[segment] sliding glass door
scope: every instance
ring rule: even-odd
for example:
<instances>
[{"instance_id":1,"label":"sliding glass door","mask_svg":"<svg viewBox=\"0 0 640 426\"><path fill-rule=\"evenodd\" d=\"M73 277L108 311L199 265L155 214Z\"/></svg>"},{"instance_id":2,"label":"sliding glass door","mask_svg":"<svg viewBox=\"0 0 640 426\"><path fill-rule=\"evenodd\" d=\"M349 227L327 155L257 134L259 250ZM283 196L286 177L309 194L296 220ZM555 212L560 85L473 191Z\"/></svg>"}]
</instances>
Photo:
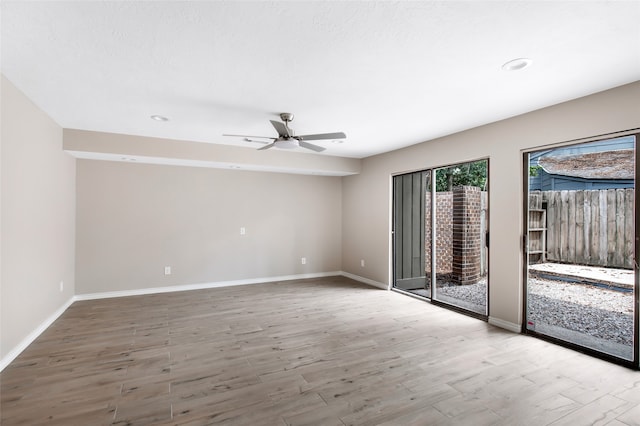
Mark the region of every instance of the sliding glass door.
<instances>
[{"instance_id":1,"label":"sliding glass door","mask_svg":"<svg viewBox=\"0 0 640 426\"><path fill-rule=\"evenodd\" d=\"M394 288L447 305L482 316L487 316L488 238L488 159L395 176L393 182Z\"/></svg>"},{"instance_id":2,"label":"sliding glass door","mask_svg":"<svg viewBox=\"0 0 640 426\"><path fill-rule=\"evenodd\" d=\"M436 284L433 294L433 299L469 311L482 315L487 315L488 239L488 174L488 160L482 160L433 170L435 184L434 199L435 220L433 224L435 239L435 254Z\"/></svg>"},{"instance_id":3,"label":"sliding glass door","mask_svg":"<svg viewBox=\"0 0 640 426\"><path fill-rule=\"evenodd\" d=\"M430 288L430 255L427 259L427 242L425 236L426 223L425 214L431 207L426 203L426 197L430 192L430 172L422 171L394 177L394 254L394 287L426 297L431 297Z\"/></svg>"},{"instance_id":4,"label":"sliding glass door","mask_svg":"<svg viewBox=\"0 0 640 426\"><path fill-rule=\"evenodd\" d=\"M525 164L528 171L527 208L525 217L526 239L526 329L529 333L543 336L626 362L638 364L638 284L636 256L636 168L637 156L635 135L537 151L525 154Z\"/></svg>"}]
</instances>

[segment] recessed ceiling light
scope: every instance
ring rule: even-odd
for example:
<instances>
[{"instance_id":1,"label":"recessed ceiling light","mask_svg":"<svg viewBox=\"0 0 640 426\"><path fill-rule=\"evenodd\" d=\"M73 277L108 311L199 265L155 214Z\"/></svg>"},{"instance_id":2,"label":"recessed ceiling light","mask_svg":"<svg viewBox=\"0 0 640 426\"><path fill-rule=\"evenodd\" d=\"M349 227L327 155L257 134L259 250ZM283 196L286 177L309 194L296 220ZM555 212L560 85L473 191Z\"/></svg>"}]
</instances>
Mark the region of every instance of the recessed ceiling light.
<instances>
[{"instance_id":1,"label":"recessed ceiling light","mask_svg":"<svg viewBox=\"0 0 640 426\"><path fill-rule=\"evenodd\" d=\"M165 122L170 120L167 117L159 115L151 115L150 118L156 121L158 121Z\"/></svg>"},{"instance_id":2,"label":"recessed ceiling light","mask_svg":"<svg viewBox=\"0 0 640 426\"><path fill-rule=\"evenodd\" d=\"M506 71L518 71L526 68L532 65L533 61L528 58L518 58L509 61L502 65L502 69Z\"/></svg>"}]
</instances>

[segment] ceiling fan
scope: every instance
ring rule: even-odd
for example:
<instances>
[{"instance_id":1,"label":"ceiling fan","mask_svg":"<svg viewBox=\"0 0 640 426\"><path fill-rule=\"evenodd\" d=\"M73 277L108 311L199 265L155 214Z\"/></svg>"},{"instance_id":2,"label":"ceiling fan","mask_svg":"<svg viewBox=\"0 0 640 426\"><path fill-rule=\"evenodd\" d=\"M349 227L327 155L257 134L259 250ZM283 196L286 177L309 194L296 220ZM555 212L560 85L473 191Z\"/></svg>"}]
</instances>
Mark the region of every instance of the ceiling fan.
<instances>
[{"instance_id":1,"label":"ceiling fan","mask_svg":"<svg viewBox=\"0 0 640 426\"><path fill-rule=\"evenodd\" d=\"M223 136L244 137L246 141L267 144L257 150L266 150L274 147L284 149L292 149L298 147L309 149L318 152L324 151L326 148L306 142L310 140L328 140L343 139L347 136L342 132L304 135L296 136L293 130L289 128L289 123L293 120L294 115L290 113L281 113L280 117L283 123L278 121L270 120L270 122L278 133L278 137L240 135L230 134L223 134ZM272 143L259 140L254 140L254 138L263 139L271 139Z\"/></svg>"}]
</instances>

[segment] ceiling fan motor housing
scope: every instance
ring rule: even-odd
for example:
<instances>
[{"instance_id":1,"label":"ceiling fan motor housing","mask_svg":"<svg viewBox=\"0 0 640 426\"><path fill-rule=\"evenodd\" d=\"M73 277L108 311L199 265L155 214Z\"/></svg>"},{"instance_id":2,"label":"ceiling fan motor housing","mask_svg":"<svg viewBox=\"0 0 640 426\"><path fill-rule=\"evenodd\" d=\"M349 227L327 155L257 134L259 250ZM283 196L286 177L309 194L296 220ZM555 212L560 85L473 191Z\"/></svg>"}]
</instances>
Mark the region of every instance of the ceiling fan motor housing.
<instances>
[{"instance_id":1,"label":"ceiling fan motor housing","mask_svg":"<svg viewBox=\"0 0 640 426\"><path fill-rule=\"evenodd\" d=\"M294 114L290 113L281 113L280 116L281 120L287 123L292 121L294 117Z\"/></svg>"},{"instance_id":2,"label":"ceiling fan motor housing","mask_svg":"<svg viewBox=\"0 0 640 426\"><path fill-rule=\"evenodd\" d=\"M258 138L271 139L273 142L266 145L257 150L265 150L274 147L285 149L292 149L300 147L308 149L317 152L325 151L325 148L308 142L310 140L320 140L343 139L347 136L342 132L318 134L312 134L296 136L293 130L289 128L288 123L292 121L295 116L291 113L280 113L281 123L273 120L269 120L272 125L278 133L278 137L274 138L259 136L237 135L223 135L226 136L237 136L247 138L248 141L253 141L249 138Z\"/></svg>"}]
</instances>

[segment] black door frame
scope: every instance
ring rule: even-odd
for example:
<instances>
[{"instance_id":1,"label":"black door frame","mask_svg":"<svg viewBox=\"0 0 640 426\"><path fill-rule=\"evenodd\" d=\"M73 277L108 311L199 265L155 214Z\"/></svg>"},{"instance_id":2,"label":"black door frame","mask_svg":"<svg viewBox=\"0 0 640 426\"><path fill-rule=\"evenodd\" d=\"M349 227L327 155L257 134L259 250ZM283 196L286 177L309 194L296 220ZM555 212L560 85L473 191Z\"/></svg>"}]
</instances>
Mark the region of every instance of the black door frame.
<instances>
[{"instance_id":1,"label":"black door frame","mask_svg":"<svg viewBox=\"0 0 640 426\"><path fill-rule=\"evenodd\" d=\"M416 294L401 288L396 287L397 244L396 235L397 228L396 193L395 179L403 176L421 173L428 173L428 178L431 185L432 202L430 206L424 206L431 209L431 224L432 228L435 220L434 203L435 185L433 181L434 170L453 167L460 165L482 161L487 161L487 186L486 191L490 194L490 159L487 157L472 160L439 166L435 166L424 169L392 175L391 190L392 188L392 228L391 232L392 240L392 280L390 288L391 290L455 311L484 321L488 321L490 309L489 291L490 281L490 267L487 268L487 282L486 313L482 314L445 302L439 300L433 297L435 291L435 270L434 266L436 261L435 240L431 229L432 237L430 242L431 246L431 263L430 267L431 279L430 294L428 298ZM490 257L488 232L485 238L487 252L487 265L489 265ZM488 196L487 201L487 211L490 211L490 201ZM490 213L486 219L488 227ZM422 239L425 235L423 231Z\"/></svg>"},{"instance_id":2,"label":"black door frame","mask_svg":"<svg viewBox=\"0 0 640 426\"><path fill-rule=\"evenodd\" d=\"M574 140L528 150L522 151L523 212L522 216L523 230L521 237L523 258L522 262L523 292L522 315L523 321L521 327L521 333L529 335L602 359L640 371L640 270L638 256L640 249L640 203L637 185L640 180L639 154L638 145L640 141L639 129L635 129L579 140ZM634 284L633 353L632 360L628 360L590 348L543 334L527 328L528 287L528 270L529 256L528 249L529 217L529 155L540 150L564 147L603 140L613 139L626 136L635 136L635 168L634 199L635 212L634 225L635 229L634 246Z\"/></svg>"}]
</instances>

